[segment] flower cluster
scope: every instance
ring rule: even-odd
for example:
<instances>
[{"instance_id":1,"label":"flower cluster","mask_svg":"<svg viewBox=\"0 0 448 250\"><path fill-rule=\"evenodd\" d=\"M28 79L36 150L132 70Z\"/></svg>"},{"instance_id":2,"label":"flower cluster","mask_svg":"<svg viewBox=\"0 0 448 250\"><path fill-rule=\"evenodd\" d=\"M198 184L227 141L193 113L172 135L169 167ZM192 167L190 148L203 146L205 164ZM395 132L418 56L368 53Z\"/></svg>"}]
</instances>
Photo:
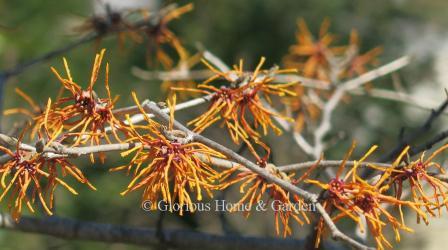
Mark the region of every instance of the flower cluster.
<instances>
[{"instance_id":1,"label":"flower cluster","mask_svg":"<svg viewBox=\"0 0 448 250\"><path fill-rule=\"evenodd\" d=\"M277 118L288 120L288 118L274 111L270 106L273 97L295 96L294 92L290 88L298 83L294 82L281 84L276 84L273 77L277 74L290 71L286 70L280 70L276 68L269 70L261 70L266 58L262 58L256 68L253 72L244 72L242 60L238 66L235 65L233 70L226 72L220 71L212 66L208 62L202 61L216 74L195 88L173 88L174 90L195 92L205 94L211 98L209 107L207 111L198 117L189 122L188 125L194 125L194 132L201 132L215 123L219 121L227 128L233 141L238 144L242 140L246 143L259 162L264 160L258 156L251 142L251 140L265 149L269 153L269 149L260 139L262 135L266 135L271 128L277 135L281 134L281 129L274 123L273 119ZM213 82L223 80L227 83L218 87L214 87Z\"/></svg>"},{"instance_id":2,"label":"flower cluster","mask_svg":"<svg viewBox=\"0 0 448 250\"><path fill-rule=\"evenodd\" d=\"M189 4L169 11L161 17L158 23L154 26L149 26L145 27L143 31L146 35L148 40L147 45L148 61L150 65L154 64L151 59L151 54L155 54L157 61L161 63L164 68L169 69L173 68L174 64L173 59L169 55L165 49L163 49L164 45L168 45L169 48L174 49L178 56L180 62L188 60L189 55L187 51L182 44L179 38L169 29L168 24L172 21L191 11L193 8L193 4Z\"/></svg>"},{"instance_id":3,"label":"flower cluster","mask_svg":"<svg viewBox=\"0 0 448 250\"><path fill-rule=\"evenodd\" d=\"M377 47L363 54L358 53L360 45L357 32L352 30L350 37L350 44L341 46L333 45L336 40L335 35L328 32L330 25L329 19L325 19L320 27L318 39L315 39L309 30L304 20L300 19L298 22L298 28L299 32L296 35L297 44L291 46L289 54L284 58L284 62L287 67L297 68L304 76L325 81L333 81L331 76L332 66L332 60L338 57L349 56L349 57L341 72L337 74L338 79L352 77L366 72L366 67L376 62L376 57L382 52L381 48Z\"/></svg>"},{"instance_id":4,"label":"flower cluster","mask_svg":"<svg viewBox=\"0 0 448 250\"><path fill-rule=\"evenodd\" d=\"M429 170L433 167L442 174L446 173L439 163L432 162L432 159L448 147L448 144L440 148L433 153L425 160L423 153L419 159L407 163L403 165L399 165L395 164L394 168L383 169L384 173L381 180L383 186L393 186L396 199L401 199L403 195L403 190L407 190L409 188L412 199L417 205L419 209L423 208L431 216L436 216L433 210L437 210L439 216L440 216L442 207L446 207L448 210L448 200L447 198L448 184L433 176L435 172ZM417 214L417 222L419 222L422 218L427 225L429 223L426 217L419 214ZM426 185L432 188L432 194L428 194L424 191ZM407 153L409 149L409 146L403 150L402 155Z\"/></svg>"},{"instance_id":5,"label":"flower cluster","mask_svg":"<svg viewBox=\"0 0 448 250\"><path fill-rule=\"evenodd\" d=\"M298 22L298 32L296 36L297 43L290 47L289 54L284 57L284 63L286 67L297 69L298 72L309 78L321 80L330 84L337 84L341 81L365 73L370 66L376 64L378 55L382 52L381 48L377 47L368 51L363 54L359 54L360 44L357 32L353 30L350 35L350 41L348 45L333 45L336 41L336 36L328 31L330 24L329 20L325 19L322 24L319 31L319 37L316 39L309 30L304 20L300 19ZM285 101L288 107L296 116L296 130L300 131L304 128L308 121L313 121L318 118L320 111L319 105L307 96L318 96L324 99L326 98L326 91L318 90L309 90L298 84L295 88L296 95L302 98L290 98Z\"/></svg>"},{"instance_id":6,"label":"flower cluster","mask_svg":"<svg viewBox=\"0 0 448 250\"><path fill-rule=\"evenodd\" d=\"M283 188L276 184L267 182L266 180L255 173L243 169L239 166L237 166L221 173L221 181L222 183L220 189L222 190L241 182L239 190L243 196L236 204L246 205L249 207L253 207L253 205L258 203L266 197L263 197L267 194L269 200L273 201L274 210L275 228L277 235L281 234L285 237L292 234L292 230L290 226L290 220L292 219L300 225L309 224L310 221L307 215L307 211L303 211L297 208L294 204L304 203L304 199L283 189ZM314 170L318 166L319 161L299 178L294 178L294 174L287 174L281 171L274 165L270 163L263 167L271 174L282 180L295 184L299 183L307 178L310 172ZM229 179L229 176L236 171L241 171L234 177ZM246 217L250 216L250 211L246 211ZM280 223L284 229L280 231Z\"/></svg>"},{"instance_id":7,"label":"flower cluster","mask_svg":"<svg viewBox=\"0 0 448 250\"><path fill-rule=\"evenodd\" d=\"M0 146L0 150L7 155L9 159L0 166L2 194L1 192L0 201L9 196L9 207L13 218L17 221L20 217L25 204L31 213L35 211L33 206L37 199L47 214L52 216L52 212L55 190L58 185L62 186L75 195L79 194L61 178L69 175L81 183L85 184L93 190L96 190L83 174L82 171L63 157L57 156L48 157L39 153L27 151L20 148L21 143L19 139L17 143L17 147L14 152L7 148Z\"/></svg>"},{"instance_id":8,"label":"flower cluster","mask_svg":"<svg viewBox=\"0 0 448 250\"><path fill-rule=\"evenodd\" d=\"M10 206L15 219L20 218L23 203L33 212L33 204L37 197L47 213L51 214L53 203L53 194L57 185L62 185L75 195L78 193L60 178L69 175L82 183L87 184L90 188L95 189L87 180L79 169L68 160L67 155L48 152L44 152L44 148L50 148L56 145L61 145L74 147L87 142L98 145L104 142L111 143L108 132L112 133L117 141L121 141L116 131L123 128L123 123L115 118L112 112L116 98L112 99L110 92L108 75L110 66L106 65L105 87L107 94L107 98L99 98L93 89L94 85L97 81L105 51L103 49L95 58L90 81L86 89L82 89L72 78L67 61L63 60L66 73L66 77L61 76L56 69L51 68L59 80L62 86L60 93L54 102L49 98L46 106L42 108L30 97L17 88L16 91L29 105L31 109L18 108L7 110L6 114L22 113L30 117L31 129L24 128L21 134L22 139L28 131L31 139L38 141L40 146L26 150L21 148L22 140L18 140L15 152L2 146L1 149L8 157L1 166L3 192L1 198L2 200L9 192L11 199ZM100 158L104 161L104 153L99 153ZM92 163L94 160L94 153L90 154ZM5 184L9 177L9 185ZM110 131L105 131L107 126Z\"/></svg>"},{"instance_id":9,"label":"flower cluster","mask_svg":"<svg viewBox=\"0 0 448 250\"><path fill-rule=\"evenodd\" d=\"M67 141L75 146L89 142L92 145L100 145L102 138L110 144L112 140L108 134L111 133L116 141L121 141L117 131L123 126L122 122L115 117L112 111L117 98L112 98L109 85L109 67L106 63L105 82L105 89L107 93L107 98L99 98L94 90L94 86L98 78L105 50L103 49L95 58L90 81L86 90L77 84L72 77L66 59L63 60L66 73L66 77L61 76L56 69L52 67L51 69L61 83L62 87L60 93L54 102L49 98L45 107L41 109L34 101L25 94L19 90L15 91L30 103L32 110L30 111L21 108L8 110L6 114L19 113L24 113L32 117L32 129L30 133L30 139L55 138L58 142ZM100 155L103 161L105 156ZM106 132L106 127L111 130ZM93 162L93 154L91 158Z\"/></svg>"},{"instance_id":10,"label":"flower cluster","mask_svg":"<svg viewBox=\"0 0 448 250\"><path fill-rule=\"evenodd\" d=\"M104 36L111 32L117 32L117 35L120 47L124 47L126 37L130 37L133 41L137 43L141 43L143 39L141 35L137 32L137 28L128 20L134 14L138 12L142 12L144 10L137 10L121 12L113 10L110 5L106 4L104 7L104 14L102 15L98 14L91 17L86 20L81 24L73 29L75 31L81 33L87 33L95 32L97 35L97 45L99 45L101 41Z\"/></svg>"},{"instance_id":11,"label":"flower cluster","mask_svg":"<svg viewBox=\"0 0 448 250\"><path fill-rule=\"evenodd\" d=\"M193 4L189 4L177 8L173 8L174 5L163 8L157 12L150 12L144 9L139 9L123 11L118 11L114 10L108 5L105 6L105 14L93 16L84 21L82 24L75 28L75 31L83 33L89 32L90 33L94 32L98 36L97 43L98 45L104 36L112 32L117 33L119 47L123 48L127 36L133 41L138 44L145 42L146 46L147 60L149 65L154 66L154 60L161 64L164 68L169 69L173 68L174 62L170 52L166 49L172 49L177 54L180 61L186 61L188 57L188 53L177 36L170 30L168 26L170 22L180 17L193 9Z\"/></svg>"},{"instance_id":12,"label":"flower cluster","mask_svg":"<svg viewBox=\"0 0 448 250\"><path fill-rule=\"evenodd\" d=\"M112 169L112 171L125 170L129 173L132 171L134 176L127 188L122 194L123 195L136 190L143 189L142 199L151 201L152 205L151 209L156 209L157 202L161 199L169 204L176 203L180 205L180 215L188 206L188 211L194 211L193 203L194 199L189 192L196 192L196 200L201 201L203 191L212 198L212 191L218 188L216 183L219 177L219 173L210 166L204 159L209 159L213 157L225 158L222 154L217 152L198 142L192 142L188 135L180 131L173 129L175 96L173 102L168 102L171 112L171 122L167 128L146 117L147 125L134 126L129 122L128 134L129 136L126 142L135 144L135 147L122 153L123 157L135 152L129 164ZM135 93L132 94L141 112L146 113L137 99Z\"/></svg>"},{"instance_id":13,"label":"flower cluster","mask_svg":"<svg viewBox=\"0 0 448 250\"><path fill-rule=\"evenodd\" d=\"M394 233L396 241L400 241L400 230L410 232L414 231L405 224L403 209L407 208L416 212L418 220L422 219L427 224L429 216L434 216L434 210L440 210L441 205L446 205L445 195L448 191L448 184L444 183L427 172L429 166L435 166L441 170L439 164L430 161L448 146L445 145L431 155L427 160L423 161L423 157L416 161L408 163L403 161L409 147L401 153L390 167L386 168L368 164L370 168L381 171L380 175L370 180L365 180L357 174L358 169L361 164L377 147L373 147L359 160L355 162L353 167L342 177L347 161L354 147L350 151L340 166L335 177L326 183L316 180L309 179L305 181L315 185L326 191L323 200L323 205L329 214L333 213L332 221L337 222L344 218L348 218L356 222L361 231L365 231L363 220L367 222L368 230L375 240L379 249L393 246L383 233L385 227L390 226ZM325 227L323 218L318 222L316 246L318 248ZM408 200L402 193L404 182L409 182L412 200ZM422 181L428 183L433 189L433 195L429 197L425 194ZM395 213L400 214L398 219L393 212L388 212L388 206L396 209Z\"/></svg>"}]
</instances>

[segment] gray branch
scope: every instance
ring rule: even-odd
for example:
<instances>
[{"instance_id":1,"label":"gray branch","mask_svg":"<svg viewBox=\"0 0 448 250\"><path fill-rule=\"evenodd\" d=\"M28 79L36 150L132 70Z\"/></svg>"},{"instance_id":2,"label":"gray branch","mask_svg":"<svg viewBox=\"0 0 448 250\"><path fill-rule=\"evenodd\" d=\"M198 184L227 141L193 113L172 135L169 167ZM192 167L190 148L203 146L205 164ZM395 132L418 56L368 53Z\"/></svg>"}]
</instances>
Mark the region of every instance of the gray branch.
<instances>
[{"instance_id":1,"label":"gray branch","mask_svg":"<svg viewBox=\"0 0 448 250\"><path fill-rule=\"evenodd\" d=\"M23 216L17 224L8 214L0 214L0 227L5 229L38 234L49 235L64 239L88 240L111 243L120 243L147 246L159 246L161 243L155 229L142 227L136 227L81 221L53 216L52 217L36 218ZM191 231L189 230L164 230L164 244L171 247L183 249L249 249L247 250L280 249L286 250L293 249L304 249L304 242L300 240L253 237L245 237L233 235L224 236Z\"/></svg>"}]
</instances>

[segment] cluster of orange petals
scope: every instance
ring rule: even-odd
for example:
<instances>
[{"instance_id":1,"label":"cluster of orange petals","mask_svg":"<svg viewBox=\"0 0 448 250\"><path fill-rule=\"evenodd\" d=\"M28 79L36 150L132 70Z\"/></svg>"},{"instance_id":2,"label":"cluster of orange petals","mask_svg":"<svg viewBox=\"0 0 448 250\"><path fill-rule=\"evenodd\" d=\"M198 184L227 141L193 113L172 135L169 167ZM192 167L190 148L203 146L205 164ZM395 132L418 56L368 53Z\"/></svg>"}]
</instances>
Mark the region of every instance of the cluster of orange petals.
<instances>
[{"instance_id":1,"label":"cluster of orange petals","mask_svg":"<svg viewBox=\"0 0 448 250\"><path fill-rule=\"evenodd\" d=\"M99 43L104 36L111 32L116 32L120 47L124 47L126 37L129 37L134 42L139 44L145 41L146 36L147 57L148 63L153 66L154 59L166 69L171 69L174 65L174 60L170 54L173 52L166 49L172 49L177 55L180 62L188 59L188 53L177 36L170 30L168 26L170 22L193 10L193 5L192 3L179 7L173 8L174 5L163 8L159 11L151 12L144 9L139 9L124 11L115 11L108 5L105 6L105 10L103 15L97 14L86 20L82 24L75 28L75 31L83 33L90 32L94 32L98 35L97 43ZM150 19L154 17L156 22Z\"/></svg>"},{"instance_id":2,"label":"cluster of orange petals","mask_svg":"<svg viewBox=\"0 0 448 250\"><path fill-rule=\"evenodd\" d=\"M372 147L360 160L356 161L353 167L342 177L347 160L353 150L352 148L339 168L336 176L327 183L316 180L309 179L305 181L315 185L326 191L323 202L323 206L329 214L334 214L332 218L335 223L344 218L348 218L356 222L362 232L366 231L362 222L366 221L370 233L376 241L378 249L391 248L392 244L383 234L383 229L389 226L394 232L396 242L400 241L400 230L410 232L414 231L405 224L403 209L407 208L417 213L417 222L423 219L425 223L429 223L428 217L435 216L434 209L440 212L441 206L448 206L448 201L445 197L448 190L448 185L435 177L428 171L428 167L435 166L443 173L442 168L436 163L431 161L433 158L448 147L447 144L436 151L427 160L420 159L413 162L407 162L403 159L407 154L409 147L402 151L390 167L386 168L368 164L369 168L380 171L379 175L369 180L362 179L357 173L358 169L366 158L375 151L376 146ZM317 229L316 247L318 247L325 228L324 221L320 219ZM433 190L432 195L427 195L424 190L423 184L429 184ZM402 193L403 187L411 190L411 200L407 199ZM391 213L388 208L397 210Z\"/></svg>"},{"instance_id":3,"label":"cluster of orange petals","mask_svg":"<svg viewBox=\"0 0 448 250\"><path fill-rule=\"evenodd\" d=\"M243 63L241 60L239 65L227 72L222 72L212 66L208 62L203 61L208 68L216 74L211 77L202 83L197 85L197 88L172 88L172 90L194 92L204 94L210 98L210 104L206 112L189 122L188 125L194 125L194 132L201 132L215 123L221 120L221 124L227 128L233 141L239 145L240 140L244 141L259 162L265 161L269 155L270 150L260 139L262 135L267 135L269 129L272 129L277 135L281 134L281 130L275 123L273 119L277 117L288 121L288 118L272 110L269 105L272 104L272 97L278 97L293 96L296 94L290 88L298 83L297 82L278 84L273 82L275 75L283 72L289 72L289 70L279 70L275 68L268 70L261 70L266 58L262 58L256 68L253 72L245 72L243 68ZM265 149L267 153L264 157L260 157L257 153L251 141ZM223 81L226 83L220 87L214 87L215 81Z\"/></svg>"},{"instance_id":4,"label":"cluster of orange petals","mask_svg":"<svg viewBox=\"0 0 448 250\"><path fill-rule=\"evenodd\" d=\"M113 143L107 132L105 127L109 127L114 139L119 142L121 141L116 131L122 126L122 122L115 117L112 111L118 98L112 98L109 85L109 65L106 63L105 78L105 87L107 94L107 98L99 98L93 88L98 78L101 65L105 50L95 56L91 77L87 89L83 89L73 80L66 60L64 58L64 64L67 76L64 77L59 74L56 69L51 68L54 73L62 85L61 93L53 103L49 98L44 111L33 118L34 125L31 135L33 139L37 132L39 138L57 138L58 142L67 142L74 146L90 142L91 145L99 145L104 138L108 143ZM104 155L100 154L101 161L104 161ZM91 158L93 163L94 158L92 153Z\"/></svg>"},{"instance_id":5,"label":"cluster of orange petals","mask_svg":"<svg viewBox=\"0 0 448 250\"><path fill-rule=\"evenodd\" d=\"M298 32L296 35L297 44L290 46L290 53L284 58L284 62L287 67L296 68L307 77L327 81L332 81L331 76L331 65L330 60L334 57L342 56L346 55L350 52L353 54L348 62L345 70L338 76L339 80L361 74L366 72L368 66L376 62L376 57L383 51L379 46L363 54L358 53L360 45L357 32L353 30L350 35L350 41L348 45L333 45L336 40L336 36L328 32L330 25L329 19L325 19L320 27L318 39L315 39L309 30L304 20L300 19L298 22ZM354 52L348 50L356 50Z\"/></svg>"},{"instance_id":6,"label":"cluster of orange petals","mask_svg":"<svg viewBox=\"0 0 448 250\"><path fill-rule=\"evenodd\" d=\"M189 55L187 51L183 46L181 42L177 36L168 28L168 25L172 20L177 19L183 15L193 10L193 4L187 4L187 5L180 7L170 11L166 14L162 16L160 20L156 26L146 28L144 31L148 38L148 52L150 55L152 51L155 51L156 59L161 63L163 67L167 69L171 69L174 65L173 60L169 55L167 51L163 49L163 45L167 45L175 51L179 57L179 61L185 61L188 59Z\"/></svg>"},{"instance_id":7,"label":"cluster of orange petals","mask_svg":"<svg viewBox=\"0 0 448 250\"><path fill-rule=\"evenodd\" d=\"M129 120L128 134L127 143L133 143L137 146L120 154L124 157L132 153L135 153L129 164L112 169L111 171L127 170L128 174L132 171L134 176L127 188L122 194L123 195L136 190L143 189L142 201L151 201L151 209L157 209L158 202L162 200L168 204L177 203L180 207L179 211L182 216L184 210L194 212L194 206L191 204L195 201L190 192L196 192L196 201L202 201L202 191L205 191L208 196L212 197L212 191L218 188L217 183L219 176L218 172L202 159L213 157L226 158L221 154L200 143L191 141L185 133L173 129L175 97L174 95L174 101L167 101L171 111L171 119L168 129L145 116L147 125L133 125ZM133 94L134 99L142 114L146 113L134 93Z\"/></svg>"},{"instance_id":8,"label":"cluster of orange petals","mask_svg":"<svg viewBox=\"0 0 448 250\"><path fill-rule=\"evenodd\" d=\"M52 70L62 84L62 90L54 103L50 98L45 108L41 109L32 99L20 90L15 91L31 105L31 110L19 108L7 110L7 114L22 113L31 117L32 125L30 140L37 139L45 144L41 148L50 148L54 146L73 147L90 142L95 145L110 144L114 142L108 134L113 134L116 142L137 145L122 153L122 157L135 153L128 165L112 169L116 170L127 169L128 173L133 172L134 176L126 190L121 195L143 188L143 200L151 200L155 205L160 198L168 203L175 201L192 209L191 205L194 199L189 192L196 192L196 200L201 200L204 190L207 195L212 196L212 191L220 188L217 184L220 174L203 160L211 157L226 158L221 154L200 143L190 141L172 127L174 115L175 98L167 103L171 109L171 122L168 129L145 116L148 125L135 125L130 122L128 114L125 121L118 120L114 115L113 110L116 98L112 99L109 88L108 67L107 64L105 82L107 98L99 98L92 88L97 80L104 54L103 49L95 58L91 78L86 91L73 81L66 59L63 59L67 77L63 77L53 67ZM47 151L25 151L19 148L20 140L15 151L2 147L0 149L11 157L1 166L3 193L0 200L12 189L11 197L15 198L10 206L17 220L20 216L23 202L33 211L34 197L38 197L48 214L52 214L53 192L57 184L64 186L73 193L78 193L59 177L60 173L64 176L69 174L79 181L94 189L78 168L62 155L54 154L50 156ZM133 92L133 97L142 114L146 113ZM50 200L47 202L44 197L47 192ZM47 179L45 187L42 183L43 178ZM90 156L93 163L94 154ZM9 177L9 184L5 184Z\"/></svg>"},{"instance_id":9,"label":"cluster of orange petals","mask_svg":"<svg viewBox=\"0 0 448 250\"><path fill-rule=\"evenodd\" d=\"M23 205L26 205L30 212L35 212L33 205L37 199L47 214L52 216L54 193L58 185L62 186L75 195L79 194L75 190L62 179L62 177L71 176L79 182L85 184L93 190L97 189L90 183L80 170L66 159L61 157L53 157L49 159L43 155L19 149L20 141L18 141L16 150L14 152L7 148L0 146L0 150L7 155L10 159L0 166L1 182L2 193L1 191L0 201L9 196L9 207L14 221L19 219L23 209Z\"/></svg>"},{"instance_id":10,"label":"cluster of orange petals","mask_svg":"<svg viewBox=\"0 0 448 250\"><path fill-rule=\"evenodd\" d=\"M292 234L292 230L290 226L290 222L291 218L300 225L309 224L310 221L307 215L307 211L300 210L297 206L297 204L304 204L305 202L302 198L285 190L275 183L269 183L263 178L252 172L245 170L238 166L221 173L221 184L220 189L225 189L233 185L240 183L239 191L243 196L236 204L251 208L246 212L246 217L250 216L250 209L261 202L267 205L269 201L273 203L271 205L274 211L275 225L275 230L278 235L282 234L285 237ZM287 174L281 171L273 164L267 164L264 167L268 172L278 178L294 184L298 184L307 178L309 173L316 167L318 166L318 162L299 178L294 178L294 174ZM233 178L229 177L236 171L240 171ZM279 229L282 224L283 230ZM266 196L269 199L265 202Z\"/></svg>"},{"instance_id":11,"label":"cluster of orange petals","mask_svg":"<svg viewBox=\"0 0 448 250\"><path fill-rule=\"evenodd\" d=\"M32 205L37 197L46 211L50 215L53 204L53 193L57 185L62 185L74 194L78 193L60 178L69 175L80 182L88 185L91 189L95 189L87 180L82 171L62 155L54 155L50 157L47 152L35 152L35 150L27 151L19 148L27 131L31 140L37 140L43 143L42 147L47 148L56 145L75 146L89 142L99 145L104 141L112 143L105 129L107 125L115 136L116 140L120 141L116 130L122 127L123 123L115 118L112 111L116 99L112 100L108 81L108 65L106 65L106 73L105 82L107 98L99 98L94 91L93 87L97 80L105 50L95 56L90 83L85 91L73 80L66 59L64 63L67 77L62 77L53 67L52 69L62 85L60 93L53 103L49 98L45 108L40 108L35 101L19 89L15 91L30 104L31 110L20 108L6 110L5 114L23 113L30 117L31 129L25 128L15 150L2 147L0 149L10 157L1 167L3 193L0 199L6 196L8 192L12 189L10 207L15 219L19 219L22 209L22 205L26 204L30 211L34 212ZM103 161L105 155L99 154ZM9 177L9 185L5 184ZM93 163L93 153L91 159Z\"/></svg>"},{"instance_id":12,"label":"cluster of orange petals","mask_svg":"<svg viewBox=\"0 0 448 250\"><path fill-rule=\"evenodd\" d=\"M353 30L350 35L349 45L333 45L337 40L335 35L329 32L330 23L328 19L324 20L319 31L319 35L317 39L313 36L304 20L299 18L298 25L298 32L296 36L297 43L291 46L289 50L289 54L285 56L283 61L286 67L297 69L298 72L309 78L321 80L329 84L337 84L344 79L348 79L367 72L370 66L377 64L377 57L381 54L382 50L379 46L361 54L359 52L360 48L360 44L357 32ZM312 121L317 119L320 113L319 106L308 98L307 98L309 91L300 85L295 86L296 95L301 98L290 98L285 101L292 112L296 112L296 130L301 131L308 121ZM326 98L325 91L317 90L312 90L314 95L318 94L322 98ZM342 65L338 65L336 73L331 61L341 61L346 62Z\"/></svg>"}]
</instances>

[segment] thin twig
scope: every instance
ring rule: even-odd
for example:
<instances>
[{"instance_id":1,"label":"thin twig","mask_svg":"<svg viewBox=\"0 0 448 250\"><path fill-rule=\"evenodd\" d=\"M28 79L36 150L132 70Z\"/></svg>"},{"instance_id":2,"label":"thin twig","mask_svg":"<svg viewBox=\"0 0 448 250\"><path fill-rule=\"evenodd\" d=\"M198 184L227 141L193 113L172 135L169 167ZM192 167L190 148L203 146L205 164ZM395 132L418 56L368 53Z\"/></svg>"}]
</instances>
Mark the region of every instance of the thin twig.
<instances>
[{"instance_id":1,"label":"thin twig","mask_svg":"<svg viewBox=\"0 0 448 250\"><path fill-rule=\"evenodd\" d=\"M393 101L396 102L401 102L407 105L413 106L425 110L432 110L438 105L434 102L426 100L422 101L422 99L413 97L413 96L407 93L392 90L375 88L367 90L360 88L353 90L349 91L350 94L357 95L362 95L370 97ZM448 113L445 111L443 112L446 114Z\"/></svg>"},{"instance_id":2,"label":"thin twig","mask_svg":"<svg viewBox=\"0 0 448 250\"><path fill-rule=\"evenodd\" d=\"M12 76L18 75L29 68L42 62L65 53L79 46L92 41L98 38L101 35L95 32L86 35L80 39L74 42L44 54L23 63L17 65L11 68L6 70L1 73L7 79Z\"/></svg>"},{"instance_id":3,"label":"thin twig","mask_svg":"<svg viewBox=\"0 0 448 250\"><path fill-rule=\"evenodd\" d=\"M438 134L432 138L422 145L416 146L410 149L409 154L411 156L413 156L427 150L429 150L436 144L443 141L444 140L448 137L448 130L446 130Z\"/></svg>"},{"instance_id":4,"label":"thin twig","mask_svg":"<svg viewBox=\"0 0 448 250\"><path fill-rule=\"evenodd\" d=\"M383 162L388 162L390 161L397 155L408 145L420 136L430 130L434 121L448 108L448 97L437 109L432 111L430 115L422 126L416 131L401 139L400 141L393 150L387 154L386 154L378 161ZM437 138L436 137L436 142L438 142Z\"/></svg>"},{"instance_id":5,"label":"thin twig","mask_svg":"<svg viewBox=\"0 0 448 250\"><path fill-rule=\"evenodd\" d=\"M209 101L213 98L214 94L210 94L181 103L177 104L174 108L175 111L177 111L189 108L205 103ZM125 108L116 109L112 112L116 115L131 114L140 112L139 111L138 106L134 105L134 106L125 107ZM130 121L134 124L144 121L144 116L146 115L140 113L130 117ZM169 113L170 109L168 108L164 108L162 112ZM145 114L150 118L155 117L151 114ZM143 104L148 100L146 100L141 104ZM109 128L105 130L110 130L110 128Z\"/></svg>"},{"instance_id":6,"label":"thin twig","mask_svg":"<svg viewBox=\"0 0 448 250\"><path fill-rule=\"evenodd\" d=\"M360 76L353 79L340 84L336 89L324 107L321 122L317 129L314 132L314 150L313 154L316 159L323 153L324 147L323 138L328 132L331 128L331 123L332 113L339 103L346 92L358 88L364 84L382 76L386 75L399 69L405 66L409 63L409 57L405 56L393 61L374 70L368 72Z\"/></svg>"},{"instance_id":7,"label":"thin twig","mask_svg":"<svg viewBox=\"0 0 448 250\"><path fill-rule=\"evenodd\" d=\"M229 66L228 66L218 57L214 55L214 54L207 50L203 50L202 54L204 58L216 67L222 72L228 72L231 70Z\"/></svg>"}]
</instances>

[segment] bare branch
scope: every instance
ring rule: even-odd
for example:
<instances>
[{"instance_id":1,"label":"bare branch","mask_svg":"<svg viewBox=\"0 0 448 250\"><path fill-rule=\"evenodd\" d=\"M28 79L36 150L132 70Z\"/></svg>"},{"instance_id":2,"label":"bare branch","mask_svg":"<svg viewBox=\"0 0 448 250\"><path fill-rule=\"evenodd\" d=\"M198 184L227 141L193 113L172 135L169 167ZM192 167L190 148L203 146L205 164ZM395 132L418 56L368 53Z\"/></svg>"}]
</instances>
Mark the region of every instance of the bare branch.
<instances>
[{"instance_id":1,"label":"bare branch","mask_svg":"<svg viewBox=\"0 0 448 250\"><path fill-rule=\"evenodd\" d=\"M428 150L430 149L436 144L443 141L444 140L448 137L448 130L446 130L438 134L429 140L425 143L421 145L411 148L411 149L409 153L410 156L413 156L426 150Z\"/></svg>"},{"instance_id":2,"label":"bare branch","mask_svg":"<svg viewBox=\"0 0 448 250\"><path fill-rule=\"evenodd\" d=\"M346 92L357 88L368 82L385 75L395 71L405 66L409 63L409 57L405 56L393 61L374 70L368 72L351 80L345 82L340 84L336 89L328 101L325 105L323 111L322 119L320 124L314 132L314 149L313 156L317 159L323 151L324 147L323 138L328 132L331 128L331 122L332 114L335 109Z\"/></svg>"},{"instance_id":3,"label":"bare branch","mask_svg":"<svg viewBox=\"0 0 448 250\"><path fill-rule=\"evenodd\" d=\"M293 132L293 137L295 141L298 145L305 153L309 155L313 155L314 151L314 149L311 145L301 134L297 132Z\"/></svg>"},{"instance_id":4,"label":"bare branch","mask_svg":"<svg viewBox=\"0 0 448 250\"><path fill-rule=\"evenodd\" d=\"M400 153L403 148L410 144L410 143L416 139L421 135L431 129L433 123L448 107L448 97L437 109L432 111L432 112L425 122L419 129L408 136L406 137L401 139L400 141L393 150L389 153L383 156L380 160L380 162L387 162L393 159L396 155ZM435 143L445 138L445 136L442 136L442 138L435 138Z\"/></svg>"},{"instance_id":5,"label":"bare branch","mask_svg":"<svg viewBox=\"0 0 448 250\"><path fill-rule=\"evenodd\" d=\"M363 74L342 84L347 91L349 91L357 88L368 82L386 75L398 70L406 66L410 63L410 59L407 55L397 59L387 64Z\"/></svg>"},{"instance_id":6,"label":"bare branch","mask_svg":"<svg viewBox=\"0 0 448 250\"><path fill-rule=\"evenodd\" d=\"M54 216L42 218L35 218L23 216L17 224L8 214L0 214L0 227L5 229L31 233L43 234L65 239L89 240L112 243L121 243L145 246L159 246L160 242L155 229L140 227L134 227L100 223L79 221L65 218L61 218ZM209 234L187 230L169 230L165 229L162 233L165 240L164 244L170 247L181 249L252 249L254 250L279 248L284 249L304 249L303 241L288 239L289 240L271 238L243 237L235 235L229 235L225 236Z\"/></svg>"},{"instance_id":7,"label":"bare branch","mask_svg":"<svg viewBox=\"0 0 448 250\"><path fill-rule=\"evenodd\" d=\"M113 112L115 115L119 115L137 113L137 114L131 116L129 120L132 124L136 124L141 122L145 120L144 116L146 116L150 118L154 118L154 114L141 114L138 108L135 104L134 106L127 107L114 110ZM214 94L211 94L197 98L181 103L177 104L174 108L175 111L177 111L189 108L205 103L209 101L213 98ZM169 108L164 108L161 112L169 113ZM106 127L105 131L107 132L111 131L111 127ZM142 106L143 105L149 100L146 100L142 102ZM129 121L125 121L126 125Z\"/></svg>"},{"instance_id":8,"label":"bare branch","mask_svg":"<svg viewBox=\"0 0 448 250\"><path fill-rule=\"evenodd\" d=\"M213 96L213 94L209 94L211 95L208 95L197 98L181 103L177 104L174 108L175 111L177 111L185 109L199 105L207 102L211 100ZM124 108L116 109L112 112L116 115L138 113L140 112L137 106L133 105L133 106L126 107ZM131 117L131 122L136 123L140 122L144 120L143 114L138 114L140 115L133 116L134 118ZM164 107L163 112L168 113L169 113L169 108L165 108ZM151 118L155 117L151 114L147 114L150 118ZM143 104L148 101L146 100L141 104Z\"/></svg>"},{"instance_id":9,"label":"bare branch","mask_svg":"<svg viewBox=\"0 0 448 250\"><path fill-rule=\"evenodd\" d=\"M218 57L213 54L209 51L208 50L204 50L203 53L203 57L208 61L211 63L221 71L224 72L228 72L231 70L229 66L228 66Z\"/></svg>"},{"instance_id":10,"label":"bare branch","mask_svg":"<svg viewBox=\"0 0 448 250\"><path fill-rule=\"evenodd\" d=\"M361 88L360 88L349 91L350 94L357 95L363 95L376 98L398 102L401 102L407 105L416 107L425 110L433 110L438 104L434 102L429 100L421 100L420 98L416 98L407 93L392 90L384 89L380 89L374 88L367 91ZM444 111L445 115L448 111Z\"/></svg>"}]
</instances>

